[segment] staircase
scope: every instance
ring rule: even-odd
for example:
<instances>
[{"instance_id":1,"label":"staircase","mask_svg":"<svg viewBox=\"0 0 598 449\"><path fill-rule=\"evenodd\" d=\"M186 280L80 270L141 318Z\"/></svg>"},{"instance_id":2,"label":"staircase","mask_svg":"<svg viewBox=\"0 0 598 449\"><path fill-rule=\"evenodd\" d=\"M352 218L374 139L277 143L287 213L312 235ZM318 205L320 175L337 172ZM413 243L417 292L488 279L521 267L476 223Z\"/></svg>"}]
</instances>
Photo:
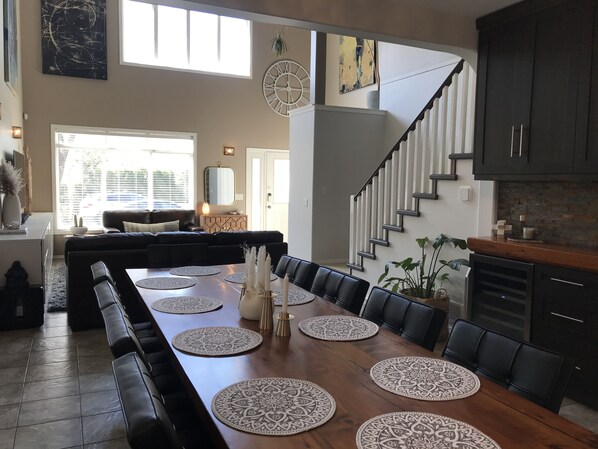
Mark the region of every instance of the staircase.
<instances>
[{"instance_id":1,"label":"staircase","mask_svg":"<svg viewBox=\"0 0 598 449\"><path fill-rule=\"evenodd\" d=\"M374 173L357 194L350 196L350 238L348 267L352 270L364 272L364 259L376 260L376 246L390 246L389 232L404 232L404 216L418 217L420 213L420 200L438 200L437 185L439 181L457 181L456 164L460 159L472 159L473 137L475 76L473 70L465 61L461 60Z\"/></svg>"}]
</instances>

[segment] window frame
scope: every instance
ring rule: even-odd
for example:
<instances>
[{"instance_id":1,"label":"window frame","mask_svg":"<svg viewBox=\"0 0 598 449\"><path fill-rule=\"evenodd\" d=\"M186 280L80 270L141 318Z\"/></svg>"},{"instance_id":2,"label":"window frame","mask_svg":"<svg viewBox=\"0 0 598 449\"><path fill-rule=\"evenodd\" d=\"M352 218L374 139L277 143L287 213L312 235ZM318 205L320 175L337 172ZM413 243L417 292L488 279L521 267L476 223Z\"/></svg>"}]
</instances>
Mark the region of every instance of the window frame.
<instances>
[{"instance_id":1,"label":"window frame","mask_svg":"<svg viewBox=\"0 0 598 449\"><path fill-rule=\"evenodd\" d=\"M246 19L249 23L249 36L250 40L249 49L249 75L242 75L220 72L205 71L187 68L175 67L140 63L125 61L123 57L123 42L124 16L123 12L124 4L124 0L119 0L119 59L120 65L126 66L191 73L211 75L252 80L253 76L253 21ZM203 12L215 15L219 17L219 25L221 15L209 11L205 11L199 8L200 4L196 9L191 5L184 5L187 7L181 7L180 5L162 4L153 1L143 0L131 0L134 1L150 4L157 8L159 6L166 6L186 10L187 12L187 56L189 59L190 51L189 41L190 39L190 30L189 26L190 20L190 12L193 11ZM157 48L157 33L154 37L154 48ZM218 37L218 53L220 53L220 34Z\"/></svg>"},{"instance_id":2,"label":"window frame","mask_svg":"<svg viewBox=\"0 0 598 449\"><path fill-rule=\"evenodd\" d=\"M191 139L193 143L193 167L192 172L193 180L191 188L191 196L190 201L194 209L196 209L197 203L197 187L198 179L197 156L197 134L190 132L182 132L117 128L50 124L51 153L52 189L52 210L54 211L52 220L53 232L56 235L66 235L71 233L70 229L58 228L58 193L60 188L58 175L56 133L67 133L90 134L100 135L103 134L132 136L142 137L140 136L163 137L168 138L185 136ZM89 234L99 233L97 229L90 229Z\"/></svg>"}]
</instances>

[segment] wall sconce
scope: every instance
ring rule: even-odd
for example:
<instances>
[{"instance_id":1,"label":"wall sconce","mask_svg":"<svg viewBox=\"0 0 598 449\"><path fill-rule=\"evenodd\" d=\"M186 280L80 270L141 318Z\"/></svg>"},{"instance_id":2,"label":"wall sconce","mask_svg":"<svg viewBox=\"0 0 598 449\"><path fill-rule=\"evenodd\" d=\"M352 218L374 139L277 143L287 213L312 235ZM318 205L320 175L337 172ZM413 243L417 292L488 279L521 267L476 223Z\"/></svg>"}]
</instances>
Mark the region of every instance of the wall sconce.
<instances>
[{"instance_id":1,"label":"wall sconce","mask_svg":"<svg viewBox=\"0 0 598 449\"><path fill-rule=\"evenodd\" d=\"M204 202L202 206L202 214L204 215L208 215L210 212L210 208L209 204L210 203Z\"/></svg>"},{"instance_id":2,"label":"wall sconce","mask_svg":"<svg viewBox=\"0 0 598 449\"><path fill-rule=\"evenodd\" d=\"M13 126L12 127L12 137L16 139L21 139L23 135L22 128L23 127Z\"/></svg>"},{"instance_id":3,"label":"wall sconce","mask_svg":"<svg viewBox=\"0 0 598 449\"><path fill-rule=\"evenodd\" d=\"M229 156L234 156L235 152L235 148L234 147L224 146L223 153L224 155Z\"/></svg>"}]
</instances>

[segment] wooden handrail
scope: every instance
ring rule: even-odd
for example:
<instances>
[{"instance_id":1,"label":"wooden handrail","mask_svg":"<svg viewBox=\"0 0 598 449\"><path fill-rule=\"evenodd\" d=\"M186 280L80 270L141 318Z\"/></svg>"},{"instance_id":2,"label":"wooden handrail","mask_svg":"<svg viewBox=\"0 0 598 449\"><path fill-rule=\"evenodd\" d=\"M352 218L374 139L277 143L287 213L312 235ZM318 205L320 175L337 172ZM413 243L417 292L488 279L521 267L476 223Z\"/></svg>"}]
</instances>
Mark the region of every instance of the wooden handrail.
<instances>
[{"instance_id":1,"label":"wooden handrail","mask_svg":"<svg viewBox=\"0 0 598 449\"><path fill-rule=\"evenodd\" d=\"M462 58L460 61L453 69L442 84L412 123L407 129L382 162L362 187L354 196L354 201L356 201L358 196L363 192L373 179L384 166L388 160L392 159L392 154L399 149L401 143L406 140L409 133L415 129L417 122L423 120L426 111L432 108L434 101L442 96L442 92L444 88L450 86L452 82L452 77L462 71L464 65L464 61Z\"/></svg>"}]
</instances>

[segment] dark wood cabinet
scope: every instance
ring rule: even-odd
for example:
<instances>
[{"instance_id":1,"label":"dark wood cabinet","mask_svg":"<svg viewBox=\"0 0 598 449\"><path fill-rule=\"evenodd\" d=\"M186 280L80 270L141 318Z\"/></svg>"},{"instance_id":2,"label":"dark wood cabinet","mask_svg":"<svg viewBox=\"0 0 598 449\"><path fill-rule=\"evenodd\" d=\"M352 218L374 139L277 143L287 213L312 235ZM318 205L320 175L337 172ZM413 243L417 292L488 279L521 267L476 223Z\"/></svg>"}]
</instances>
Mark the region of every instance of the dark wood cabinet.
<instances>
[{"instance_id":1,"label":"dark wood cabinet","mask_svg":"<svg viewBox=\"0 0 598 449\"><path fill-rule=\"evenodd\" d=\"M587 128L587 145L583 151L576 152L575 159L575 171L578 173L598 173L598 78L598 7L594 7L594 25L597 31L594 33L591 51L592 55L591 82L591 89L589 101L589 116Z\"/></svg>"},{"instance_id":2,"label":"dark wood cabinet","mask_svg":"<svg viewBox=\"0 0 598 449\"><path fill-rule=\"evenodd\" d=\"M502 11L498 16L498 23L486 18L480 22L478 74L474 152L474 173L477 179L527 179L531 176L548 175L572 175L580 164L578 160L587 150L589 96L590 92L593 18L595 2L591 0L570 0L558 2L547 2L540 8L537 2L528 2L531 10L521 15L522 5L517 5L515 18ZM598 99L594 108L598 115ZM586 173L593 171L585 165ZM598 133L594 137L598 145Z\"/></svg>"},{"instance_id":3,"label":"dark wood cabinet","mask_svg":"<svg viewBox=\"0 0 598 449\"><path fill-rule=\"evenodd\" d=\"M534 272L534 290L532 308L532 328L531 339L532 343L563 353L574 360L574 368L567 393L568 397L598 409L598 348L596 344L598 337L598 274L546 265L536 264Z\"/></svg>"}]
</instances>

